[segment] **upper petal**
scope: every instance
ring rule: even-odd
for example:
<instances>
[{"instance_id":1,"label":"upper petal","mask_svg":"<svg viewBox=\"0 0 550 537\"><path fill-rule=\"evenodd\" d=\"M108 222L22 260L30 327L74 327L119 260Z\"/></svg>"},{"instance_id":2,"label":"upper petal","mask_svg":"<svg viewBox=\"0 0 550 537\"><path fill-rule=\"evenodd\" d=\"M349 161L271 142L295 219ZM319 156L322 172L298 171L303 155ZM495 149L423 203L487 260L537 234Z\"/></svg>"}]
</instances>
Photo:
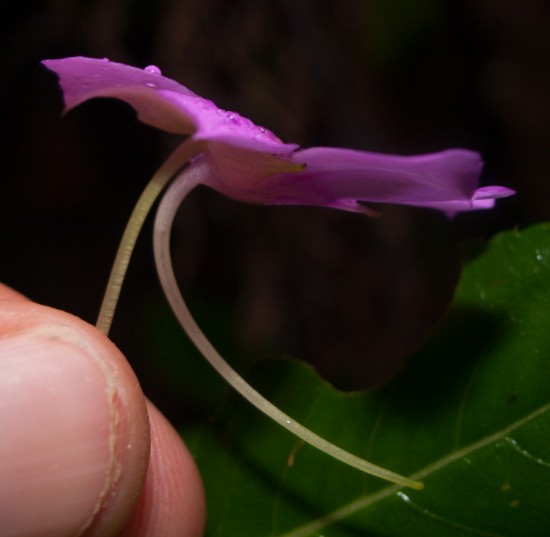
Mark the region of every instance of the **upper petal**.
<instances>
[{"instance_id":1,"label":"upper petal","mask_svg":"<svg viewBox=\"0 0 550 537\"><path fill-rule=\"evenodd\" d=\"M272 154L287 154L297 148L295 144L284 144L272 133L235 113L222 110L211 101L198 96L187 88L172 80L161 75L157 69L140 69L107 60L79 57L74 57L56 60L46 60L42 63L58 75L64 96L67 111L89 99L96 97L111 97L120 99L130 104L138 113L139 119L143 122L169 132L192 135L198 140L208 141L212 140L254 151L263 151Z\"/></svg>"},{"instance_id":2,"label":"upper petal","mask_svg":"<svg viewBox=\"0 0 550 537\"><path fill-rule=\"evenodd\" d=\"M196 130L196 120L185 107L177 106L162 97L161 91L169 91L192 98L195 94L180 84L151 70L143 70L107 60L79 57L43 61L44 66L58 74L63 92L66 112L87 100L97 97L111 97L121 99L137 110L140 121L172 133L191 134Z\"/></svg>"}]
</instances>

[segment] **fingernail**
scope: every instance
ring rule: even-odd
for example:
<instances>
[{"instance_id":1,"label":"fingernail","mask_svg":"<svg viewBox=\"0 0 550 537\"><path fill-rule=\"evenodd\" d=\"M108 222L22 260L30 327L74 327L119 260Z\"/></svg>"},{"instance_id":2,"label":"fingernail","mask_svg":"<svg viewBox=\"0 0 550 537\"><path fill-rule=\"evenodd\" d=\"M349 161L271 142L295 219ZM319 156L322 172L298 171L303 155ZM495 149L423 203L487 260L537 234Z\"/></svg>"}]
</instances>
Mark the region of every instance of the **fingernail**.
<instances>
[{"instance_id":1,"label":"fingernail","mask_svg":"<svg viewBox=\"0 0 550 537\"><path fill-rule=\"evenodd\" d=\"M113 447L116 416L113 403L114 391L107 366L95 356L93 349L83 346L82 339L72 330L54 326L45 327L0 340L0 521L2 535L77 535L89 524L116 476L116 467L113 455Z\"/></svg>"}]
</instances>

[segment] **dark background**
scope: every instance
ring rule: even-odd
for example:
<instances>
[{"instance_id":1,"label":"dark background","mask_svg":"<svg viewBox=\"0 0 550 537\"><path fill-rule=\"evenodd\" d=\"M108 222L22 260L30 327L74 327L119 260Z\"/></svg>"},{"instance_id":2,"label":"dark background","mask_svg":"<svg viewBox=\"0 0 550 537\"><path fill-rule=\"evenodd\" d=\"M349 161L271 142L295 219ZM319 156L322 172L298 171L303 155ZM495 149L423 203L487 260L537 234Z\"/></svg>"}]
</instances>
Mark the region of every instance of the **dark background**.
<instances>
[{"instance_id":1,"label":"dark background","mask_svg":"<svg viewBox=\"0 0 550 537\"><path fill-rule=\"evenodd\" d=\"M356 389L380 383L396 369L404 354L418 344L449 303L462 261L461 243L491 236L496 232L549 219L550 103L550 4L545 0L506 2L491 0L163 0L68 0L4 3L0 16L2 119L0 222L0 279L37 301L66 310L94 323L119 236L140 190L179 140L138 123L128 107L116 101L95 100L61 118L61 96L54 76L39 65L41 59L80 55L104 57L142 67L152 63L192 90L273 130L284 140L306 146L329 145L411 155L459 146L480 150L486 162L482 183L516 187L518 196L499 202L495 211L464 214L451 221L434 211L388 206L379 220L322 209L253 207L233 202L205 189L192 194L176 223L174 259L181 285L206 333L240 370L269 354L284 353L306 359L339 388ZM191 349L165 305L153 270L149 222L138 244L111 335L135 367L147 393L176 421L210 412L218 381Z\"/></svg>"}]
</instances>

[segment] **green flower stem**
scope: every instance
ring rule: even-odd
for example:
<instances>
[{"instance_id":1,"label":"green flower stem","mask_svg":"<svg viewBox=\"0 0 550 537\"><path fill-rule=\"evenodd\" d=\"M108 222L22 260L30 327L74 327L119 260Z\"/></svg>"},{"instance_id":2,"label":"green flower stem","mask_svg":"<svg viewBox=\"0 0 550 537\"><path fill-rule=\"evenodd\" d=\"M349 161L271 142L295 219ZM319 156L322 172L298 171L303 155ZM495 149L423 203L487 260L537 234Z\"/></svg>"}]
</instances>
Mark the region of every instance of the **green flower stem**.
<instances>
[{"instance_id":1,"label":"green flower stem","mask_svg":"<svg viewBox=\"0 0 550 537\"><path fill-rule=\"evenodd\" d=\"M108 335L120 294L121 289L135 244L144 222L154 203L170 179L192 158L199 153L201 145L188 139L177 148L162 165L150 181L141 195L130 217L122 237L111 271L96 324L97 328L106 335Z\"/></svg>"},{"instance_id":2,"label":"green flower stem","mask_svg":"<svg viewBox=\"0 0 550 537\"><path fill-rule=\"evenodd\" d=\"M419 490L423 487L422 483L402 476L364 460L348 452L329 442L295 421L266 399L243 379L224 359L215 349L194 320L182 296L173 271L170 250L170 237L172 225L177 210L187 195L198 183L193 165L182 174L169 187L159 206L154 223L154 251L157 270L165 294L175 315L186 332L198 349L220 375L248 401L280 425L301 439L333 457L364 472L398 484Z\"/></svg>"}]
</instances>

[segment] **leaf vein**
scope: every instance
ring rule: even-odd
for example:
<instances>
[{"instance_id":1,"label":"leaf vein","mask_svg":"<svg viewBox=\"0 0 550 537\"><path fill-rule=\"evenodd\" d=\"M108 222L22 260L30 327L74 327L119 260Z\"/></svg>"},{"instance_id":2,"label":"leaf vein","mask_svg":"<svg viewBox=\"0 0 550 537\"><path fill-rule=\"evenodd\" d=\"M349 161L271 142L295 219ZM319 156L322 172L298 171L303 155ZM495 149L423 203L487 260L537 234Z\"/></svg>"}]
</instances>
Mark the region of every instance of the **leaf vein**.
<instances>
[{"instance_id":1,"label":"leaf vein","mask_svg":"<svg viewBox=\"0 0 550 537\"><path fill-rule=\"evenodd\" d=\"M468 533L490 537L505 537L501 534L500 534L467 526L455 521L424 508L414 502L405 494L398 491L397 495L403 500L406 505L425 516L439 522L464 531Z\"/></svg>"},{"instance_id":2,"label":"leaf vein","mask_svg":"<svg viewBox=\"0 0 550 537\"><path fill-rule=\"evenodd\" d=\"M533 455L528 451L521 447L516 440L512 438L507 436L505 440L515 451L529 460L541 466L550 468L550 463L540 458Z\"/></svg>"},{"instance_id":3,"label":"leaf vein","mask_svg":"<svg viewBox=\"0 0 550 537\"><path fill-rule=\"evenodd\" d=\"M523 418L500 430L460 449L451 452L437 461L412 474L410 478L416 480L422 480L458 460L478 450L506 437L515 430L550 411L550 402L532 412ZM353 501L319 518L277 537L306 537L317 531L337 522L395 494L402 488L398 485L392 485L380 490L376 493L360 497Z\"/></svg>"}]
</instances>

